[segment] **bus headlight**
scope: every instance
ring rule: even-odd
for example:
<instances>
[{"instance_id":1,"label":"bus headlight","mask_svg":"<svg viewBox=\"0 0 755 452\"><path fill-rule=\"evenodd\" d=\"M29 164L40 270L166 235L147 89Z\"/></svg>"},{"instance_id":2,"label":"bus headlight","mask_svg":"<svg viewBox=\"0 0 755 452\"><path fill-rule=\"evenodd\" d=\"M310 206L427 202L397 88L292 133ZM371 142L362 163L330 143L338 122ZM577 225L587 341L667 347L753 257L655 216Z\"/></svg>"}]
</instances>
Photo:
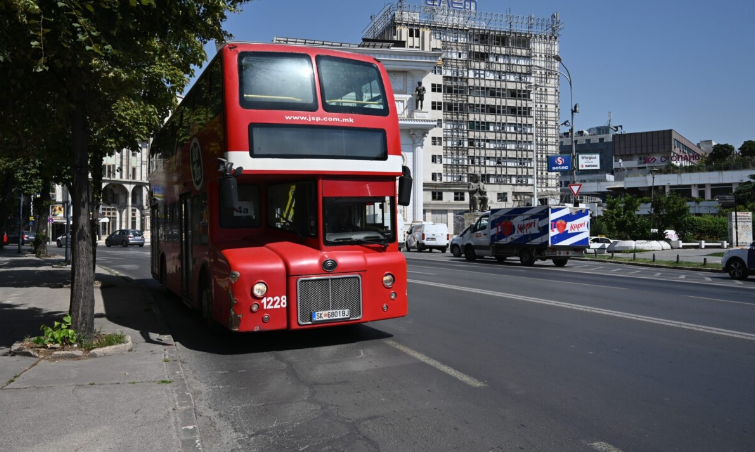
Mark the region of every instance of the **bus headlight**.
<instances>
[{"instance_id":1,"label":"bus headlight","mask_svg":"<svg viewBox=\"0 0 755 452\"><path fill-rule=\"evenodd\" d=\"M385 288L391 288L394 284L395 283L395 279L394 275L390 273L386 273L383 277L382 282Z\"/></svg>"},{"instance_id":2,"label":"bus headlight","mask_svg":"<svg viewBox=\"0 0 755 452\"><path fill-rule=\"evenodd\" d=\"M267 290L267 285L263 282L257 282L253 287L252 291L252 295L258 298L262 297L266 294Z\"/></svg>"}]
</instances>

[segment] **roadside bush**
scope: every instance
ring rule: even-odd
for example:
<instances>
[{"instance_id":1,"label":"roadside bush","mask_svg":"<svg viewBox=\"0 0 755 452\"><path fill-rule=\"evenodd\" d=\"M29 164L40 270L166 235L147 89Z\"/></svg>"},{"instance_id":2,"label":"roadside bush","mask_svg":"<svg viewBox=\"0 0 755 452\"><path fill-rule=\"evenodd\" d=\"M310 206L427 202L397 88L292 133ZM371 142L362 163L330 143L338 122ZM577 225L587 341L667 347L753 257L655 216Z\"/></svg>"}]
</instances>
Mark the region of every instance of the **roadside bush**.
<instances>
[{"instance_id":1,"label":"roadside bush","mask_svg":"<svg viewBox=\"0 0 755 452\"><path fill-rule=\"evenodd\" d=\"M692 216L687 218L685 226L687 227L681 240L689 242L702 240L709 241L723 241L728 239L728 219L724 217L705 215L707 216Z\"/></svg>"}]
</instances>

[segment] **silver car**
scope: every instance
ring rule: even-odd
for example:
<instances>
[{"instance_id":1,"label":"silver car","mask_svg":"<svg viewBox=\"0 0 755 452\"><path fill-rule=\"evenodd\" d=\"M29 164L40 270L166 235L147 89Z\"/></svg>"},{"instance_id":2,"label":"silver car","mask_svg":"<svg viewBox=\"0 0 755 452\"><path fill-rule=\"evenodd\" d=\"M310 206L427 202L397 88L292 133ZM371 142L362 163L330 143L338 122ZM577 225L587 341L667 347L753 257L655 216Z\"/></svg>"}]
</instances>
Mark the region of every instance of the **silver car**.
<instances>
[{"instance_id":1,"label":"silver car","mask_svg":"<svg viewBox=\"0 0 755 452\"><path fill-rule=\"evenodd\" d=\"M120 245L124 247L127 247L131 245L137 245L143 248L145 241L142 230L128 229L122 229L114 232L105 239L105 243L107 247L115 245Z\"/></svg>"}]
</instances>

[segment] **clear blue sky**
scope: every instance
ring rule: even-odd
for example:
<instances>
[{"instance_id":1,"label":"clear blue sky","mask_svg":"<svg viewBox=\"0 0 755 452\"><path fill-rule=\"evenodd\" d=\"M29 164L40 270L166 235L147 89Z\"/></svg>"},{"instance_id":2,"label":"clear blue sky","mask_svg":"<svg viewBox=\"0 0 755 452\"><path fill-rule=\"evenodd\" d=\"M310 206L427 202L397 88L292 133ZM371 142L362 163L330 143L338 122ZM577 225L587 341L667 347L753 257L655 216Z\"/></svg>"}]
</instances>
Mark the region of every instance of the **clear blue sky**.
<instances>
[{"instance_id":1,"label":"clear blue sky","mask_svg":"<svg viewBox=\"0 0 755 452\"><path fill-rule=\"evenodd\" d=\"M552 0L477 0L478 11L550 18L551 13L558 12L564 26L560 40L561 55L573 78L574 102L580 104L580 112L575 119L577 130L607 124L608 113L612 112L614 125L622 124L626 132L674 129L693 142L711 139L718 143L730 143L737 149L746 140L755 140L755 11L755 2L748 0L721 0L714 2L695 0L648 0L616 1L576 0L567 2ZM276 36L359 43L372 15L379 13L387 0L255 0L244 5L242 13L229 15L224 27L239 41L269 42ZM569 116L568 82L562 76L561 105L562 121ZM214 45L207 45L209 58L215 54ZM405 0L409 4L421 4L425 0Z\"/></svg>"}]
</instances>

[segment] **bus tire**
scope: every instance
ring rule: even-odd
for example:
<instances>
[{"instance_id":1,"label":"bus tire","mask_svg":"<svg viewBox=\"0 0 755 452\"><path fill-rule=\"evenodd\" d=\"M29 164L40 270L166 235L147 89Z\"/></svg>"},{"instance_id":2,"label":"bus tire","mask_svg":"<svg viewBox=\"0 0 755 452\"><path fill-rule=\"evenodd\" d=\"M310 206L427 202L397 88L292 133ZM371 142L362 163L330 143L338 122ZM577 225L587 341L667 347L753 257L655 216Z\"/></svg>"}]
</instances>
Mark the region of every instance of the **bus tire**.
<instances>
[{"instance_id":1,"label":"bus tire","mask_svg":"<svg viewBox=\"0 0 755 452\"><path fill-rule=\"evenodd\" d=\"M567 265L568 259L569 258L555 258L554 257L553 262L556 267L563 267Z\"/></svg>"},{"instance_id":2,"label":"bus tire","mask_svg":"<svg viewBox=\"0 0 755 452\"><path fill-rule=\"evenodd\" d=\"M160 272L159 274L160 278L160 282L162 286L162 290L163 294L166 298L172 298L173 294L168 288L167 283L167 267L166 262L164 254L160 260Z\"/></svg>"},{"instance_id":3,"label":"bus tire","mask_svg":"<svg viewBox=\"0 0 755 452\"><path fill-rule=\"evenodd\" d=\"M213 336L217 336L222 332L221 325L213 318L213 299L211 286L209 280L205 275L200 278L201 283L199 288L200 302L200 309L206 325L209 331Z\"/></svg>"}]
</instances>

